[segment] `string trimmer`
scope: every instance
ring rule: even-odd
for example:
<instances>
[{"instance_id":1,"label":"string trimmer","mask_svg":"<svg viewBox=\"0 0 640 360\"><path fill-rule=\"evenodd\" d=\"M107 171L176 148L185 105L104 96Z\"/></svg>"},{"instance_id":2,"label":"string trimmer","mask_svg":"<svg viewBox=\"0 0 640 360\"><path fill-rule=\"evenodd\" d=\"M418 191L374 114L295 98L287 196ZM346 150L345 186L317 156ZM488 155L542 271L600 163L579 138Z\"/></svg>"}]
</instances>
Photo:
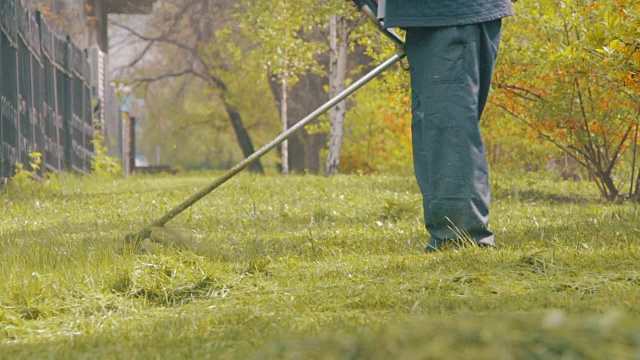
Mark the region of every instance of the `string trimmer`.
<instances>
[{"instance_id":1,"label":"string trimmer","mask_svg":"<svg viewBox=\"0 0 640 360\"><path fill-rule=\"evenodd\" d=\"M393 31L384 28L382 23L377 18L377 0L357 0L356 4L360 10L373 20L378 30L395 43L398 49L396 54L378 66L334 97L258 150L230 169L210 184L196 193L138 232L127 235L127 241L138 242L151 236L152 229L162 227L168 222L198 201L226 182L281 143L339 103L384 71L405 57L403 49L405 43Z\"/></svg>"}]
</instances>

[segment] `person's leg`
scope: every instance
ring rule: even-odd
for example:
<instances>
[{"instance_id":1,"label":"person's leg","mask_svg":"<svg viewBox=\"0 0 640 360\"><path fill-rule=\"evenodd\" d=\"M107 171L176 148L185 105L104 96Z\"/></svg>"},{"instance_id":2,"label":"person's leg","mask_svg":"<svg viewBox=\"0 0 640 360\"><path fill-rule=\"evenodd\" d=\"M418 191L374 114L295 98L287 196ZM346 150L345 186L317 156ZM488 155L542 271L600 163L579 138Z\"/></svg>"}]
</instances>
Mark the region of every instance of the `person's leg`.
<instances>
[{"instance_id":1,"label":"person's leg","mask_svg":"<svg viewBox=\"0 0 640 360\"><path fill-rule=\"evenodd\" d=\"M479 126L480 116L487 98L500 35L500 20L481 24L453 27L407 29L406 49L410 67L412 90L412 105L413 119L412 126L414 162L416 177L423 196L425 223L431 237L429 249L436 249L446 241L468 236L479 245L495 246L493 233L488 229L490 195L486 157Z\"/></svg>"}]
</instances>

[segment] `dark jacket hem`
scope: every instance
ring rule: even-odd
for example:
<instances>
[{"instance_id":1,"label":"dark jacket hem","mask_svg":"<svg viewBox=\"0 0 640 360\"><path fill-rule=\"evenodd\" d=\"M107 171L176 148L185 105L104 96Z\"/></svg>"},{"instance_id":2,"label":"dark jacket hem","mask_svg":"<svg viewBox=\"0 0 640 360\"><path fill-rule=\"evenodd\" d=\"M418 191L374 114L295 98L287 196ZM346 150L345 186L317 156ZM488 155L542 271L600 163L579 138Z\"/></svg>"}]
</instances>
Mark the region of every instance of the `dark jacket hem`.
<instances>
[{"instance_id":1,"label":"dark jacket hem","mask_svg":"<svg viewBox=\"0 0 640 360\"><path fill-rule=\"evenodd\" d=\"M384 21L384 25L386 28L397 27L403 28L416 27L436 27L451 26L466 25L491 21L513 15L513 9L508 9L506 10L485 14L475 14L464 17L447 18L437 17L432 18L424 17L385 17Z\"/></svg>"}]
</instances>

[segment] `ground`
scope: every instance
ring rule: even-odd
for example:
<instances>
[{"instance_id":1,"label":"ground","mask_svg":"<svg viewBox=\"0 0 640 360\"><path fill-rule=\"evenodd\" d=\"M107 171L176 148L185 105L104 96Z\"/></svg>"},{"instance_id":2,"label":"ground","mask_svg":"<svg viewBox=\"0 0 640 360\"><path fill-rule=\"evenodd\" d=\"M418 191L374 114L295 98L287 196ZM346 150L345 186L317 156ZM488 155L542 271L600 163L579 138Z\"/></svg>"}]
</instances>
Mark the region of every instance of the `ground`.
<instances>
[{"instance_id":1,"label":"ground","mask_svg":"<svg viewBox=\"0 0 640 360\"><path fill-rule=\"evenodd\" d=\"M0 328L0 351L4 358L173 358L269 358L368 359L407 358L460 359L475 358L498 359L637 359L640 355L640 235L638 203L611 203L600 200L592 183L559 180L548 173L492 172L493 203L491 224L501 248L497 251L472 247L426 255L423 251L427 238L422 222L420 196L412 176L269 176L239 175L138 245L127 244L124 236L138 230L211 181L219 174L203 173L125 178L61 176L49 182L5 187L0 195L3 215L0 219Z\"/></svg>"}]
</instances>

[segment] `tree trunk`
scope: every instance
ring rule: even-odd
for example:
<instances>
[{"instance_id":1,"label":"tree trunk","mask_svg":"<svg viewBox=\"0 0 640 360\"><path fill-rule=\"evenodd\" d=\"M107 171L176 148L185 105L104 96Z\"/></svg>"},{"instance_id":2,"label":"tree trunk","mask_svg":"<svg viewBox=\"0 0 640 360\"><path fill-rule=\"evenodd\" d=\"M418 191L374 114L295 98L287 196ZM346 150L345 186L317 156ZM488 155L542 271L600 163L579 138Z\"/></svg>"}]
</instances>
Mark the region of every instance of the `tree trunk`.
<instances>
[{"instance_id":1,"label":"tree trunk","mask_svg":"<svg viewBox=\"0 0 640 360\"><path fill-rule=\"evenodd\" d=\"M629 193L630 198L633 198L635 196L634 187L635 176L636 162L637 151L638 137L638 129L639 125L637 124L636 123L635 128L633 144L633 148L631 168L631 180L630 184ZM640 181L640 172L638 175Z\"/></svg>"},{"instance_id":2,"label":"tree trunk","mask_svg":"<svg viewBox=\"0 0 640 360\"><path fill-rule=\"evenodd\" d=\"M609 200L614 200L618 197L619 193L619 191L617 187L612 178L610 173L601 173L600 175L604 186L605 186L606 192L602 194Z\"/></svg>"},{"instance_id":3,"label":"tree trunk","mask_svg":"<svg viewBox=\"0 0 640 360\"><path fill-rule=\"evenodd\" d=\"M324 149L327 141L327 137L325 133L320 133L307 136L307 140L304 145L306 156L306 169L308 172L316 174L321 172L322 167L322 160L320 156L320 151Z\"/></svg>"},{"instance_id":4,"label":"tree trunk","mask_svg":"<svg viewBox=\"0 0 640 360\"><path fill-rule=\"evenodd\" d=\"M332 98L344 90L347 62L347 37L346 20L344 17L334 16L330 19L330 49L329 84L329 97ZM344 123L346 102L342 101L330 110L330 134L329 151L325 170L327 175L331 176L337 174L339 170L342 143L344 132Z\"/></svg>"},{"instance_id":5,"label":"tree trunk","mask_svg":"<svg viewBox=\"0 0 640 360\"><path fill-rule=\"evenodd\" d=\"M326 100L326 93L323 88L325 78L309 72L301 76L296 84L292 86L291 92L287 91L287 121L289 127L293 125L323 104ZM320 150L326 146L326 133L315 133L311 134L305 129L303 129L288 139L288 158L289 172L308 173L319 173L322 169L324 163L320 158ZM282 118L282 109L283 93L281 85L274 76L269 76L269 84L276 106Z\"/></svg>"},{"instance_id":6,"label":"tree trunk","mask_svg":"<svg viewBox=\"0 0 640 360\"><path fill-rule=\"evenodd\" d=\"M287 131L288 127L287 97L287 81L286 77L283 77L281 85L282 97L281 104L281 113L282 129L283 133ZM288 140L284 140L281 144L281 150L282 172L283 175L289 175Z\"/></svg>"},{"instance_id":7,"label":"tree trunk","mask_svg":"<svg viewBox=\"0 0 640 360\"><path fill-rule=\"evenodd\" d=\"M234 106L230 105L223 96L221 99L232 124L237 140L245 158L253 154L255 150L247 131L243 124L241 116ZM259 159L248 166L249 171L262 174L265 173Z\"/></svg>"}]
</instances>

